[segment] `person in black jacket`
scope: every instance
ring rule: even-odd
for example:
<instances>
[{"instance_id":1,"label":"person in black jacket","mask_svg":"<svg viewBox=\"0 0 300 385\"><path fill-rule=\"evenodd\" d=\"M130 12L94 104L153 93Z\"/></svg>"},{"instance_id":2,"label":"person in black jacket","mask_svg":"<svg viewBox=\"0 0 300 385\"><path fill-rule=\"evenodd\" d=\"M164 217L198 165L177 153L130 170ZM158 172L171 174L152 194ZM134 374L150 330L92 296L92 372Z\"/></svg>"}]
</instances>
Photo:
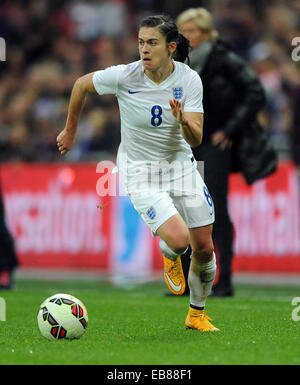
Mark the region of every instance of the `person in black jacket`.
<instances>
[{"instance_id":1,"label":"person in black jacket","mask_svg":"<svg viewBox=\"0 0 300 385\"><path fill-rule=\"evenodd\" d=\"M297 172L300 182L300 86L297 86L294 92L293 99L293 117L291 135L292 158L297 168Z\"/></svg>"},{"instance_id":2,"label":"person in black jacket","mask_svg":"<svg viewBox=\"0 0 300 385\"><path fill-rule=\"evenodd\" d=\"M211 14L205 8L191 8L178 15L177 24L182 34L190 41L191 51L189 56L190 60L189 64L192 69L196 70L202 79L203 87L203 98L204 116L203 139L202 143L199 147L193 148L193 153L197 161L204 161L204 178L214 202L216 212L213 234L215 248L219 256L219 279L213 290L212 296L233 296L232 275L233 243L234 234L233 227L228 210L228 181L232 169L238 169L239 165L232 164L232 144L239 135L256 121L258 112L265 105L265 93L257 76L231 48L228 44L218 38L218 33L213 27ZM184 254L182 261L184 271L187 277L190 259Z\"/></svg>"},{"instance_id":3,"label":"person in black jacket","mask_svg":"<svg viewBox=\"0 0 300 385\"><path fill-rule=\"evenodd\" d=\"M2 198L1 189L0 191L0 289L5 289L7 290L12 289L12 274L14 270L18 265L17 255L16 254L14 245L14 241L9 231L5 222L5 215L3 202Z\"/></svg>"}]
</instances>

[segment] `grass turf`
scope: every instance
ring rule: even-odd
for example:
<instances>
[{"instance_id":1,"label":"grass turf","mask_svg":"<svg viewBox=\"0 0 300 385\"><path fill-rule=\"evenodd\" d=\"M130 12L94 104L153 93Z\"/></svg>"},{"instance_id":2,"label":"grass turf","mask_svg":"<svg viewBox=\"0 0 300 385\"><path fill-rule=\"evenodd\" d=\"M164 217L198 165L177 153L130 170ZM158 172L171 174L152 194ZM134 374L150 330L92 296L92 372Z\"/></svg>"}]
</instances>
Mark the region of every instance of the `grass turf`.
<instances>
[{"instance_id":1,"label":"grass turf","mask_svg":"<svg viewBox=\"0 0 300 385\"><path fill-rule=\"evenodd\" d=\"M6 300L6 322L0 322L0 364L28 364L32 365L49 364L150 365L208 365L247 364L296 365L300 363L300 322L293 321L291 316L294 308L291 303L292 298L299 296L299 288L287 287L265 287L240 285L235 287L235 298L208 298L206 307L208 315L213 318L213 322L221 331L217 333L203 333L193 330L186 330L184 323L188 307L188 298L165 296L166 286L159 282L140 285L131 290L122 289L104 282L40 281L17 280L15 291L0 291L0 296ZM49 341L41 336L37 326L36 316L39 306L43 300L53 294L62 292L71 294L84 301L89 313L89 323L87 331L80 340L69 340Z\"/></svg>"}]
</instances>

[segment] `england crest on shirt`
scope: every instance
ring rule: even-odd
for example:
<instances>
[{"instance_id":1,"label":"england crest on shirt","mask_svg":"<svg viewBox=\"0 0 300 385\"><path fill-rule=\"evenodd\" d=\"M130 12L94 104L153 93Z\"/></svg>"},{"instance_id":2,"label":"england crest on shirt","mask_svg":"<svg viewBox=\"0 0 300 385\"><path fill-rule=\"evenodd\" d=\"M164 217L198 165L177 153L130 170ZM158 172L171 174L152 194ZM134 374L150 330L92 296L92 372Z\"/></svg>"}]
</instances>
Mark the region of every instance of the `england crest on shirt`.
<instances>
[{"instance_id":1,"label":"england crest on shirt","mask_svg":"<svg viewBox=\"0 0 300 385\"><path fill-rule=\"evenodd\" d=\"M183 95L183 87L174 87L173 90L173 94L174 98L178 100L182 99Z\"/></svg>"}]
</instances>

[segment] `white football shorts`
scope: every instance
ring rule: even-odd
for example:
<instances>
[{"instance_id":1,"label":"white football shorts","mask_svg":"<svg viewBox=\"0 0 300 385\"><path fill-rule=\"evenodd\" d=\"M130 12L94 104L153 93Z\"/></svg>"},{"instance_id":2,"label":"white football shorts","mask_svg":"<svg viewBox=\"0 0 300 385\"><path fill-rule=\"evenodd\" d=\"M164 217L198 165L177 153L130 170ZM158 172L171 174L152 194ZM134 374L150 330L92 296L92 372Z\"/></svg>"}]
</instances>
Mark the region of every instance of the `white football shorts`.
<instances>
[{"instance_id":1,"label":"white football shorts","mask_svg":"<svg viewBox=\"0 0 300 385\"><path fill-rule=\"evenodd\" d=\"M149 184L144 184L139 192L131 192L127 191L130 198L135 208L152 231L154 237L158 228L167 220L175 214L179 213L189 228L194 228L208 225L213 223L215 219L215 215L213 202L208 190L198 170L194 168L191 178L186 179L183 188L178 181L175 183L176 187L168 188L149 187Z\"/></svg>"}]
</instances>

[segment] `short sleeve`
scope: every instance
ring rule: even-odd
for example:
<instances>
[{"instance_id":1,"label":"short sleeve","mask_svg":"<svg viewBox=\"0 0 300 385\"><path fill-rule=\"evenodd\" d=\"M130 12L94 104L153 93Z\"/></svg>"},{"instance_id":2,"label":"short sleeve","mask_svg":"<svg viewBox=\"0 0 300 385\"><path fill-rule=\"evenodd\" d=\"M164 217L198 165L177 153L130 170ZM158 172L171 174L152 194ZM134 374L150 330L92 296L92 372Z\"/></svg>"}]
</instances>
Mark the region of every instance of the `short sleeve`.
<instances>
[{"instance_id":1,"label":"short sleeve","mask_svg":"<svg viewBox=\"0 0 300 385\"><path fill-rule=\"evenodd\" d=\"M203 98L203 87L201 79L199 75L195 72L192 77L189 85L187 88L187 92L184 104L184 111L187 112L198 112L203 113L203 106L202 102Z\"/></svg>"},{"instance_id":2,"label":"short sleeve","mask_svg":"<svg viewBox=\"0 0 300 385\"><path fill-rule=\"evenodd\" d=\"M120 74L121 68L122 70L122 65L117 65L119 66L112 66L105 69L96 71L93 76L93 83L96 90L99 95L112 94L116 95L118 91L118 86Z\"/></svg>"}]
</instances>

